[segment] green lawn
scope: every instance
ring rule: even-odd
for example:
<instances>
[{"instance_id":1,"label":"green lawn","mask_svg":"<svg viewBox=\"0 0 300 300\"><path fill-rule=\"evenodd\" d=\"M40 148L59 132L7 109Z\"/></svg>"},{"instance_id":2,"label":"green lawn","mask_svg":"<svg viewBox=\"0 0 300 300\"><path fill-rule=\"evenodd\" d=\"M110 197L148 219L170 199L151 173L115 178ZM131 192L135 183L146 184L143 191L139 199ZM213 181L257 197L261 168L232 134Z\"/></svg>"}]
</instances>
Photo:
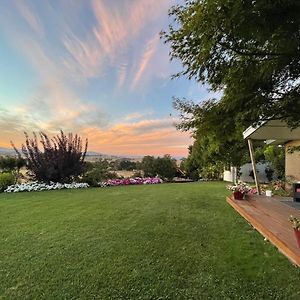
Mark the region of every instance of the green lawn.
<instances>
[{"instance_id":1,"label":"green lawn","mask_svg":"<svg viewBox=\"0 0 300 300\"><path fill-rule=\"evenodd\" d=\"M136 186L63 191L36 192L13 194L0 194L0 299L300 299L300 271L295 267L259 234L250 227L225 201L226 192L224 183L192 183L190 184L167 184L151 186Z\"/></svg>"}]
</instances>

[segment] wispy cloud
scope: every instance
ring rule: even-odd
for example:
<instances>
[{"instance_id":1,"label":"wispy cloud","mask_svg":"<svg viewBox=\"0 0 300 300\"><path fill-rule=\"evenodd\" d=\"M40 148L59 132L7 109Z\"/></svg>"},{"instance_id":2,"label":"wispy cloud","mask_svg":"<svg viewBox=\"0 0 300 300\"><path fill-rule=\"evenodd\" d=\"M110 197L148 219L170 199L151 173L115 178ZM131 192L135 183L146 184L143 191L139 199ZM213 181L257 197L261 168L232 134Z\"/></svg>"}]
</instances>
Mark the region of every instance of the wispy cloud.
<instances>
[{"instance_id":1,"label":"wispy cloud","mask_svg":"<svg viewBox=\"0 0 300 300\"><path fill-rule=\"evenodd\" d=\"M143 75L152 57L155 52L158 42L159 39L157 35L156 35L150 40L149 40L147 44L144 52L141 59L140 63L138 67L134 78L132 83L131 88L135 88L139 82Z\"/></svg>"},{"instance_id":2,"label":"wispy cloud","mask_svg":"<svg viewBox=\"0 0 300 300\"><path fill-rule=\"evenodd\" d=\"M82 78L87 79L95 77L101 73L102 69L101 63L102 65L104 57L100 48L98 48L94 40L90 37L88 41L83 41L73 33L69 31L62 39L63 44L69 55L66 56L63 60L63 64L67 69L68 72L73 75L73 78L76 79L81 80Z\"/></svg>"},{"instance_id":3,"label":"wispy cloud","mask_svg":"<svg viewBox=\"0 0 300 300\"><path fill-rule=\"evenodd\" d=\"M145 112L145 106L140 105L134 113L121 115L119 110L116 114L113 106L109 112L104 111L103 107L110 107L104 101L118 89L120 93L124 90L136 98L135 89L143 85L153 74L157 75L162 72L163 64L153 64L158 55L159 39L157 33L161 28L156 29L157 21L166 14L166 9L174 0L159 1L153 0L119 1L93 0L82 3L70 2L67 10L60 10L67 5L62 2L46 2L46 7L29 1L15 1L12 6L0 4L0 24L14 46L30 66L38 79L34 83L30 97L11 110L0 110L0 145L6 145L13 136L16 141L23 141L23 131L43 130L51 134L61 129L68 131L75 131L90 138L90 149L123 154L153 154L175 151L186 151L180 148L189 141L186 135L180 135L173 126L171 118L157 119L149 113ZM112 92L105 99L98 84L106 87L106 82ZM86 19L79 18L82 8L88 8L83 14ZM86 92L85 87L92 87L93 92ZM108 112L112 117L109 121ZM118 124L114 123L118 117ZM99 95L94 96L100 90Z\"/></svg>"},{"instance_id":4,"label":"wispy cloud","mask_svg":"<svg viewBox=\"0 0 300 300\"><path fill-rule=\"evenodd\" d=\"M24 19L33 31L39 35L42 36L44 35L44 27L39 16L38 15L34 10L34 8L29 6L30 5L28 2L26 3L23 1L14 1L14 3L16 7L20 14Z\"/></svg>"},{"instance_id":5,"label":"wispy cloud","mask_svg":"<svg viewBox=\"0 0 300 300\"><path fill-rule=\"evenodd\" d=\"M139 120L137 119L147 118L152 115L153 115L153 111L149 110L146 112L134 112L125 116L124 119L126 121Z\"/></svg>"},{"instance_id":6,"label":"wispy cloud","mask_svg":"<svg viewBox=\"0 0 300 300\"><path fill-rule=\"evenodd\" d=\"M131 53L131 48L134 42L138 37L143 38L142 30L144 29L147 23L154 21L163 14L162 7L167 7L172 1L168 0L163 3L151 0L144 0L125 2L121 4L119 2L92 0L92 10L96 19L96 23L90 31L83 37L78 37L69 28L62 38L63 44L69 55L65 56L63 60L63 64L73 77L80 81L87 79L96 77L104 73L107 68L119 66L117 72L117 87L121 88L129 75L129 64ZM148 43L146 49L147 53L143 53L144 57L137 71L136 78L132 86L136 85L145 71L148 63L147 56L153 55L154 48L158 42L158 34L155 38L151 39Z\"/></svg>"},{"instance_id":7,"label":"wispy cloud","mask_svg":"<svg viewBox=\"0 0 300 300\"><path fill-rule=\"evenodd\" d=\"M118 88L121 88L124 84L126 79L127 71L127 64L123 63L124 64L121 64L118 70Z\"/></svg>"}]
</instances>

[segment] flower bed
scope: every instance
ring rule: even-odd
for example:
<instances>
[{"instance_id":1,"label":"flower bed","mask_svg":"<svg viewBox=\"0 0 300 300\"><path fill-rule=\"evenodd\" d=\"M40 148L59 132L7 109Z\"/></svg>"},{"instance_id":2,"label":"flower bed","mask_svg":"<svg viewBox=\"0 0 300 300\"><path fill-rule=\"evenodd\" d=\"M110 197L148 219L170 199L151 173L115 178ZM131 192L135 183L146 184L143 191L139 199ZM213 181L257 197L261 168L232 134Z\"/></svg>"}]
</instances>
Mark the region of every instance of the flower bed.
<instances>
[{"instance_id":1,"label":"flower bed","mask_svg":"<svg viewBox=\"0 0 300 300\"><path fill-rule=\"evenodd\" d=\"M98 185L102 187L113 186L134 185L151 184L159 184L163 182L161 179L156 177L152 178L143 178L137 177L135 178L117 179L111 179L101 183Z\"/></svg>"},{"instance_id":2,"label":"flower bed","mask_svg":"<svg viewBox=\"0 0 300 300\"><path fill-rule=\"evenodd\" d=\"M68 184L56 183L51 182L50 184L37 182L32 182L28 183L25 183L8 186L3 192L10 193L33 191L54 190L67 189L71 189L88 188L90 184L84 183L72 183ZM119 186L128 185L156 184L159 184L163 182L160 178L145 178L135 177L137 178L115 179L111 179L104 182L99 183L99 187Z\"/></svg>"},{"instance_id":3,"label":"flower bed","mask_svg":"<svg viewBox=\"0 0 300 300\"><path fill-rule=\"evenodd\" d=\"M28 183L25 183L13 185L9 186L4 192L10 193L13 192L18 192L35 191L52 190L69 189L73 189L86 188L90 186L86 183L68 183L70 184L64 183L66 184L59 183L55 183L51 182L50 184L37 182L32 182Z\"/></svg>"}]
</instances>

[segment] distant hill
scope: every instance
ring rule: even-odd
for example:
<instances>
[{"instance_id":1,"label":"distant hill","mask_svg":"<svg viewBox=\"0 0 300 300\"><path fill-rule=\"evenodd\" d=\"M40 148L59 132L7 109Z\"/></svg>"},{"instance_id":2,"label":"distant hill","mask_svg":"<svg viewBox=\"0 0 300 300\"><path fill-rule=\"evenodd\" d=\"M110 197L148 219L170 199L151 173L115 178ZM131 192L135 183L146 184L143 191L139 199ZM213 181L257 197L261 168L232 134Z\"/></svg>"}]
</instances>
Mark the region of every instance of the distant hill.
<instances>
[{"instance_id":1,"label":"distant hill","mask_svg":"<svg viewBox=\"0 0 300 300\"><path fill-rule=\"evenodd\" d=\"M8 148L0 147L0 155L14 155L16 154L14 150L10 148Z\"/></svg>"},{"instance_id":2,"label":"distant hill","mask_svg":"<svg viewBox=\"0 0 300 300\"><path fill-rule=\"evenodd\" d=\"M87 151L86 155L89 156L103 156L103 154L96 152L91 151Z\"/></svg>"},{"instance_id":3,"label":"distant hill","mask_svg":"<svg viewBox=\"0 0 300 300\"><path fill-rule=\"evenodd\" d=\"M105 154L97 152L92 151L88 151L86 155L87 160L89 160L91 161L99 159L99 158L112 160L123 159L135 160L139 161L142 160L143 156L135 155L119 155ZM10 148L0 147L0 156L7 155L14 155L16 154L14 150ZM175 159L179 160L183 157L174 157Z\"/></svg>"}]
</instances>

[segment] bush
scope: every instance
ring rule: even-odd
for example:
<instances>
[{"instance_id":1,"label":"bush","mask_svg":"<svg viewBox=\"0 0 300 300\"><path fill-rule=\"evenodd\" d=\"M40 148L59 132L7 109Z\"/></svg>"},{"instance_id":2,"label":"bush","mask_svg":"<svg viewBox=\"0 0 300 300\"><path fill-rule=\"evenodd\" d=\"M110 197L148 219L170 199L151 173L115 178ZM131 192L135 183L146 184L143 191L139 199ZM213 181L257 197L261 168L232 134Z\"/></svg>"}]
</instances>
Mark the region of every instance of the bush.
<instances>
[{"instance_id":1,"label":"bush","mask_svg":"<svg viewBox=\"0 0 300 300\"><path fill-rule=\"evenodd\" d=\"M268 165L265 169L265 173L267 178L270 183L273 179L274 170L269 166Z\"/></svg>"},{"instance_id":2,"label":"bush","mask_svg":"<svg viewBox=\"0 0 300 300\"><path fill-rule=\"evenodd\" d=\"M82 182L85 182L94 187L98 186L100 182L104 180L109 178L109 174L108 174L107 170L106 170L99 168L94 168L86 173L82 178Z\"/></svg>"},{"instance_id":3,"label":"bush","mask_svg":"<svg viewBox=\"0 0 300 300\"><path fill-rule=\"evenodd\" d=\"M81 182L83 182L87 183L91 186L96 187L100 185L98 184L104 180L117 178L118 177L116 173L114 172L109 171L110 166L107 160L97 160L99 161L85 163L85 167L86 171L83 176L81 180Z\"/></svg>"},{"instance_id":4,"label":"bush","mask_svg":"<svg viewBox=\"0 0 300 300\"><path fill-rule=\"evenodd\" d=\"M130 177L134 178L139 177L143 177L143 175L141 171L140 170L136 170L138 171L135 171L133 175Z\"/></svg>"},{"instance_id":5,"label":"bush","mask_svg":"<svg viewBox=\"0 0 300 300\"><path fill-rule=\"evenodd\" d=\"M285 151L284 147L281 147L273 145L268 145L264 151L265 159L269 162L271 166L276 172L278 179L284 179L285 177Z\"/></svg>"},{"instance_id":6,"label":"bush","mask_svg":"<svg viewBox=\"0 0 300 300\"><path fill-rule=\"evenodd\" d=\"M39 147L39 143L37 139L37 135L34 133L34 138L32 139L25 133L26 140L22 147L22 152L26 160L27 168L31 173L33 178L39 181L48 182L60 182L65 183L73 181L78 176L82 174L84 170L84 160L87 150L87 139L83 148L82 139L77 135L70 133L66 136L61 130L60 135L55 136L51 139L43 132L39 133L40 142L42 146L42 151ZM15 146L12 144L19 157L21 157L21 155Z\"/></svg>"},{"instance_id":7,"label":"bush","mask_svg":"<svg viewBox=\"0 0 300 300\"><path fill-rule=\"evenodd\" d=\"M9 173L0 173L0 192L2 192L9 186L14 184L15 182L15 176L13 174Z\"/></svg>"}]
</instances>

